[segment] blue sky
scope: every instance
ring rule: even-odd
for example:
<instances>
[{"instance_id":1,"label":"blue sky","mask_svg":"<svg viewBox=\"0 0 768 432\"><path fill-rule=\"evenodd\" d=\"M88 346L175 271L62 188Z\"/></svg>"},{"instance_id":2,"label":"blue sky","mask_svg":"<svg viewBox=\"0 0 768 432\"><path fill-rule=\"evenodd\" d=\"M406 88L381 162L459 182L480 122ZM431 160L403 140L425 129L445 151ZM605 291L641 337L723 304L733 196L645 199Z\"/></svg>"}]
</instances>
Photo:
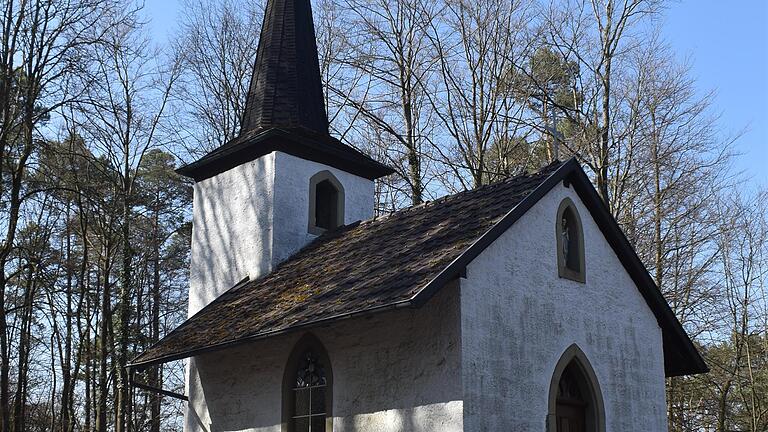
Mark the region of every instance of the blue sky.
<instances>
[{"instance_id":1,"label":"blue sky","mask_svg":"<svg viewBox=\"0 0 768 432\"><path fill-rule=\"evenodd\" d=\"M736 168L742 170L758 184L768 187L768 0L684 0L669 6L664 21L664 36L682 59L690 59L699 90L703 94L710 90L716 91L713 107L721 116L720 124L724 134L746 130L735 144L737 151L742 154L736 162Z\"/></svg>"},{"instance_id":2,"label":"blue sky","mask_svg":"<svg viewBox=\"0 0 768 432\"><path fill-rule=\"evenodd\" d=\"M663 20L663 35L681 59L690 61L699 92L703 95L712 90L716 91L713 104L716 113L721 115L720 124L723 136L744 132L735 144L735 150L742 155L736 160L735 169L742 171L753 180L754 184L768 187L768 0L682 0L670 3ZM152 20L153 37L158 44L163 44L174 29L181 6L181 0L146 0L146 13Z\"/></svg>"}]
</instances>

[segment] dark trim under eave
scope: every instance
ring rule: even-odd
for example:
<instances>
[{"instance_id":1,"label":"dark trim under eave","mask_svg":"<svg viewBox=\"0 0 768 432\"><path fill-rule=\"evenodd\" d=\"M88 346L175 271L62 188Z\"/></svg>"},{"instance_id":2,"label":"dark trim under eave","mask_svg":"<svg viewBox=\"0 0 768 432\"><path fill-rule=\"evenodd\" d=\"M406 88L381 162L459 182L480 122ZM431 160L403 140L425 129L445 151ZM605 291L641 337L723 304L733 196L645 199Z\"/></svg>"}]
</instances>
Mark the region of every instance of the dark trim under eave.
<instances>
[{"instance_id":1,"label":"dark trim under eave","mask_svg":"<svg viewBox=\"0 0 768 432\"><path fill-rule=\"evenodd\" d=\"M196 161L176 169L177 173L199 182L275 151L281 152L336 168L367 179L372 180L394 173L394 169L383 164L330 136L318 137L303 135L295 131L278 128L270 128L251 137L243 138L239 142L228 144L213 151Z\"/></svg>"}]
</instances>

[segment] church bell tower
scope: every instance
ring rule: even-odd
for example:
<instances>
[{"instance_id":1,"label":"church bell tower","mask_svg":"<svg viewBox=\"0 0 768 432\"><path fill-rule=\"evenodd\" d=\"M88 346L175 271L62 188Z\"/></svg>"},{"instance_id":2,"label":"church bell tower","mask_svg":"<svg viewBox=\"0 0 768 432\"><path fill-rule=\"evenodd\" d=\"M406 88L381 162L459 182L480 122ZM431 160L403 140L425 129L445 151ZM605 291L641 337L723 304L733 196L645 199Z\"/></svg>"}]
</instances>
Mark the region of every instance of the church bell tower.
<instances>
[{"instance_id":1,"label":"church bell tower","mask_svg":"<svg viewBox=\"0 0 768 432\"><path fill-rule=\"evenodd\" d=\"M375 179L393 173L392 169L375 161L331 136L325 109L310 0L268 0L255 63L239 136L195 162L180 168L178 172L195 180L189 306L189 316L194 314L245 277L255 279L268 273L277 265L323 232L373 216Z\"/></svg>"}]
</instances>

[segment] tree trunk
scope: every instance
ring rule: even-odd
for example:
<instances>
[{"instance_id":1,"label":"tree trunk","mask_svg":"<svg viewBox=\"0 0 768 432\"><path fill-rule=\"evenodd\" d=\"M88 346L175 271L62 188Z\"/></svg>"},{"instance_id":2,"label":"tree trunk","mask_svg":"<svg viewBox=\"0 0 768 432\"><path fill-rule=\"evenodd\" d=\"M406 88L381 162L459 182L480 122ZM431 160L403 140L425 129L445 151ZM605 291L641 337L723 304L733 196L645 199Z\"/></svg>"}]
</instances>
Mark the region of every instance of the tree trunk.
<instances>
[{"instance_id":1,"label":"tree trunk","mask_svg":"<svg viewBox=\"0 0 768 432\"><path fill-rule=\"evenodd\" d=\"M23 306L21 310L21 319L19 325L17 371L16 379L17 379L15 396L13 406L13 428L14 432L24 432L26 422L25 410L27 403L27 399L26 395L28 378L31 329L31 324L33 315L32 311L35 286L35 271L33 266L29 264L27 272Z\"/></svg>"},{"instance_id":2,"label":"tree trunk","mask_svg":"<svg viewBox=\"0 0 768 432\"><path fill-rule=\"evenodd\" d=\"M160 251L159 226L159 216L157 211L155 211L153 225L153 267L152 290L151 343L152 345L159 341L160 333L160 314L161 292ZM160 432L162 395L153 393L150 405L150 432ZM161 371L161 365L155 365L148 370L149 384L159 389L163 387Z\"/></svg>"},{"instance_id":3,"label":"tree trunk","mask_svg":"<svg viewBox=\"0 0 768 432\"><path fill-rule=\"evenodd\" d=\"M95 390L97 393L97 399L95 426L96 432L107 432L107 426L108 372L109 336L112 321L111 304L111 286L109 269L111 265L109 256L111 248L107 246L104 249L104 255L103 259L104 265L103 274L101 278L102 290L99 332L98 337L99 363L97 382Z\"/></svg>"},{"instance_id":4,"label":"tree trunk","mask_svg":"<svg viewBox=\"0 0 768 432\"><path fill-rule=\"evenodd\" d=\"M7 335L8 335L7 318L5 311L5 294L7 282L6 283L5 273L6 259L0 259L0 307L0 337L0 351L2 355L0 359L0 431L7 432L10 430L10 393L9 389L10 383L9 379L10 371L10 353Z\"/></svg>"}]
</instances>

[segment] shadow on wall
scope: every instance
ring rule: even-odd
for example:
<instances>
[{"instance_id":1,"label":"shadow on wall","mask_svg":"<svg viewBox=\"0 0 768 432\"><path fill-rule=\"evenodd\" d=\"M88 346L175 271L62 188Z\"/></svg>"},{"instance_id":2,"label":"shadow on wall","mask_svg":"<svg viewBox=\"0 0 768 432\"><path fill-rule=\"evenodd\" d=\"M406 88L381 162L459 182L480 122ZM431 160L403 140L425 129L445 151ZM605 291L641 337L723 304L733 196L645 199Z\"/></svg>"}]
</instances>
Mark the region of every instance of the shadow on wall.
<instances>
[{"instance_id":1,"label":"shadow on wall","mask_svg":"<svg viewBox=\"0 0 768 432\"><path fill-rule=\"evenodd\" d=\"M437 430L446 432L462 430L462 416L458 285L443 290L420 310L399 310L351 320L313 330L313 334L323 343L332 363L334 430L394 432L398 431ZM282 416L282 381L288 356L304 333L293 333L286 335L200 356L195 359L200 387L191 391L188 423L195 422L204 431L280 431ZM211 418L210 428L200 419Z\"/></svg>"},{"instance_id":2,"label":"shadow on wall","mask_svg":"<svg viewBox=\"0 0 768 432\"><path fill-rule=\"evenodd\" d=\"M266 156L196 184L194 202L195 210L191 274L190 311L194 312L234 285L255 270L261 272L266 270L271 260L271 243L272 214L271 210L273 173L273 156Z\"/></svg>"}]
</instances>

